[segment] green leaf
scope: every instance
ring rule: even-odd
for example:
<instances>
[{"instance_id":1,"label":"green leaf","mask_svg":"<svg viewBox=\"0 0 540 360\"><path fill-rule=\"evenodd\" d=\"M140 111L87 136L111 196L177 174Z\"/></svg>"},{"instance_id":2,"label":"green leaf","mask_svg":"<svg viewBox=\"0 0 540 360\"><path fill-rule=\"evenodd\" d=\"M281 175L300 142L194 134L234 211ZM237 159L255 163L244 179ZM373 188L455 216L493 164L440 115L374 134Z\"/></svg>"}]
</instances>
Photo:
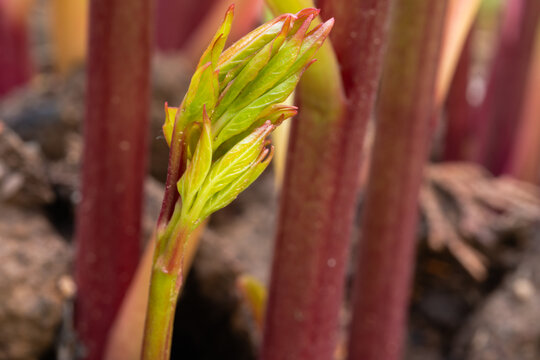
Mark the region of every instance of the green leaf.
<instances>
[{"instance_id":1,"label":"green leaf","mask_svg":"<svg viewBox=\"0 0 540 360\"><path fill-rule=\"evenodd\" d=\"M178 191L182 199L182 212L188 213L192 206L195 197L198 193L211 167L212 161L211 127L210 120L207 115L205 109L203 109L203 122L199 140L192 158L189 162L186 171L177 184Z\"/></svg>"},{"instance_id":2,"label":"green leaf","mask_svg":"<svg viewBox=\"0 0 540 360\"><path fill-rule=\"evenodd\" d=\"M172 132L173 134L175 120L178 109L179 108L173 107L168 107L168 103L165 103L165 112L166 116L164 124L162 128L164 136L169 147L172 139Z\"/></svg>"},{"instance_id":3,"label":"green leaf","mask_svg":"<svg viewBox=\"0 0 540 360\"><path fill-rule=\"evenodd\" d=\"M265 93L276 85L284 76L295 61L301 46L301 41L297 41L294 37L286 42L275 56L271 58L267 64L257 76L242 93L242 96L238 97L233 105L234 109L241 109Z\"/></svg>"},{"instance_id":4,"label":"green leaf","mask_svg":"<svg viewBox=\"0 0 540 360\"><path fill-rule=\"evenodd\" d=\"M251 59L222 92L222 97L219 101L219 103L216 108L216 116L218 117L227 109L240 93L258 74L267 64L271 57L272 53L272 42L268 44Z\"/></svg>"},{"instance_id":5,"label":"green leaf","mask_svg":"<svg viewBox=\"0 0 540 360\"><path fill-rule=\"evenodd\" d=\"M187 124L193 121L200 120L201 115L204 107L208 113L212 113L217 102L219 87L217 71L213 71L210 63L206 63L206 64L198 68L193 76L187 93L184 99L182 107L183 114L182 128Z\"/></svg>"},{"instance_id":6,"label":"green leaf","mask_svg":"<svg viewBox=\"0 0 540 360\"><path fill-rule=\"evenodd\" d=\"M212 64L211 66L213 70L217 67L218 61L227 39L231 29L232 22L234 15L234 3L228 9L225 15L224 20L210 43L210 44L201 57L197 66L198 68L204 65L209 62Z\"/></svg>"},{"instance_id":7,"label":"green leaf","mask_svg":"<svg viewBox=\"0 0 540 360\"><path fill-rule=\"evenodd\" d=\"M231 70L223 81L229 81L227 87L222 89L222 99L220 100L216 110L217 116L220 116L223 111L227 108L246 87L259 73L264 67L268 65L268 61L278 52L286 38L290 27L291 19L288 17L282 27L281 31L272 41L267 44L246 63L239 72ZM235 77L228 77L231 73Z\"/></svg>"},{"instance_id":8,"label":"green leaf","mask_svg":"<svg viewBox=\"0 0 540 360\"><path fill-rule=\"evenodd\" d=\"M286 76L294 73L303 67L311 60L322 45L329 34L334 24L334 20L330 19L324 23L318 25L306 35L304 39L299 53L294 64L290 67L288 72Z\"/></svg>"},{"instance_id":9,"label":"green leaf","mask_svg":"<svg viewBox=\"0 0 540 360\"><path fill-rule=\"evenodd\" d=\"M202 220L214 212L230 204L234 199L257 179L269 164L273 156L274 147L269 148L271 149L265 148L256 160L246 170L222 190L213 195L206 203L201 213L200 217Z\"/></svg>"},{"instance_id":10,"label":"green leaf","mask_svg":"<svg viewBox=\"0 0 540 360\"><path fill-rule=\"evenodd\" d=\"M320 10L315 8L307 8L298 12L295 16L296 18L291 29L290 34L293 35L297 33L297 32L305 22L307 19L311 17L312 19L316 18L319 14Z\"/></svg>"},{"instance_id":11,"label":"green leaf","mask_svg":"<svg viewBox=\"0 0 540 360\"><path fill-rule=\"evenodd\" d=\"M224 51L220 57L218 63L218 67L222 76L232 69L236 67L257 52L268 43L271 41L280 33L284 23L294 15L289 14L284 14L260 26L239 40Z\"/></svg>"},{"instance_id":12,"label":"green leaf","mask_svg":"<svg viewBox=\"0 0 540 360\"><path fill-rule=\"evenodd\" d=\"M258 119L262 111L275 104L285 101L294 89L300 78L301 71L288 79L280 83L265 94L261 96L244 108L238 111L234 106L219 119L215 123L213 127L214 139L214 149L217 149L223 143L233 136L242 132L250 128L253 122Z\"/></svg>"},{"instance_id":13,"label":"green leaf","mask_svg":"<svg viewBox=\"0 0 540 360\"><path fill-rule=\"evenodd\" d=\"M248 168L252 162L257 159L263 147L266 136L275 128L269 121L262 126L258 128L249 135L240 141L234 146L224 155L215 162L212 167L203 186L212 190L208 192L213 194L221 190Z\"/></svg>"}]
</instances>

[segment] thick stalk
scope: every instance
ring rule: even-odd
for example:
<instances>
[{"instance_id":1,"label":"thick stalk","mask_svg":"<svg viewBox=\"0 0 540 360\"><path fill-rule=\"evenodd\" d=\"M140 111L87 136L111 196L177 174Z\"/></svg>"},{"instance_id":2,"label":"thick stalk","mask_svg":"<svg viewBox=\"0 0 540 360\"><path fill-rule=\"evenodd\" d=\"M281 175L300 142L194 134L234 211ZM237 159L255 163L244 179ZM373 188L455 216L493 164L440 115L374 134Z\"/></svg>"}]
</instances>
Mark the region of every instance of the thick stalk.
<instances>
[{"instance_id":1,"label":"thick stalk","mask_svg":"<svg viewBox=\"0 0 540 360\"><path fill-rule=\"evenodd\" d=\"M300 110L298 118L293 121L285 176L281 198L281 205L262 350L262 360L291 359L330 360L335 352L338 330L338 315L342 302L345 267L358 186L361 145L377 89L381 55L385 40L389 1L368 0L351 3L346 0L323 3L323 16L335 16L336 20L333 36L336 42L336 52L341 62L341 73L333 51L327 42L317 55L318 60L304 75L297 93ZM293 12L312 4L307 1L269 1L271 8L280 12Z\"/></svg>"},{"instance_id":2,"label":"thick stalk","mask_svg":"<svg viewBox=\"0 0 540 360\"><path fill-rule=\"evenodd\" d=\"M217 0L180 1L178 0L156 0L156 10L155 14L156 18L156 44L159 50L170 51L176 51L182 48L185 44L194 28L203 20L208 8L212 7Z\"/></svg>"},{"instance_id":3,"label":"thick stalk","mask_svg":"<svg viewBox=\"0 0 540 360\"><path fill-rule=\"evenodd\" d=\"M533 61L531 70L525 95L523 117L520 122L520 127L517 134L517 139L507 171L507 173L521 180L526 181L540 185L540 101L537 100L540 93L540 29L538 29Z\"/></svg>"},{"instance_id":4,"label":"thick stalk","mask_svg":"<svg viewBox=\"0 0 540 360\"><path fill-rule=\"evenodd\" d=\"M435 106L436 72L441 45L442 30L446 1L397 0L395 5L376 116L377 120L373 156L363 212L356 273L353 289L353 313L348 351L348 358L352 360L395 360L400 358L414 261L418 212L417 203L423 168L428 153L432 129L430 124Z\"/></svg>"},{"instance_id":5,"label":"thick stalk","mask_svg":"<svg viewBox=\"0 0 540 360\"><path fill-rule=\"evenodd\" d=\"M469 160L471 156L470 146L472 125L471 127L471 115L472 109L467 97L471 63L471 43L473 32L471 29L457 64L454 76L451 83L446 101L446 122L443 155L442 154L443 161L462 161Z\"/></svg>"},{"instance_id":6,"label":"thick stalk","mask_svg":"<svg viewBox=\"0 0 540 360\"><path fill-rule=\"evenodd\" d=\"M76 306L76 325L78 333L86 349L86 359L101 359L108 333L136 267L140 253L140 226L142 189L146 165L149 93L149 74L151 43L151 0L137 0L128 2L121 0L92 0L91 13L86 112L84 127L84 146L82 177L82 200L77 211L76 234L76 255L75 274L78 287L78 296Z\"/></svg>"},{"instance_id":7,"label":"thick stalk","mask_svg":"<svg viewBox=\"0 0 540 360\"><path fill-rule=\"evenodd\" d=\"M485 99L482 107L480 120L478 160L496 175L508 170L508 163L515 144L519 120L523 115L524 98L533 50L534 39L540 18L540 0L509 0L504 15L499 43L490 75Z\"/></svg>"},{"instance_id":8,"label":"thick stalk","mask_svg":"<svg viewBox=\"0 0 540 360\"><path fill-rule=\"evenodd\" d=\"M28 0L0 0L0 96L4 95L19 86L23 85L30 79L32 70L28 29L28 14L32 1Z\"/></svg>"}]
</instances>

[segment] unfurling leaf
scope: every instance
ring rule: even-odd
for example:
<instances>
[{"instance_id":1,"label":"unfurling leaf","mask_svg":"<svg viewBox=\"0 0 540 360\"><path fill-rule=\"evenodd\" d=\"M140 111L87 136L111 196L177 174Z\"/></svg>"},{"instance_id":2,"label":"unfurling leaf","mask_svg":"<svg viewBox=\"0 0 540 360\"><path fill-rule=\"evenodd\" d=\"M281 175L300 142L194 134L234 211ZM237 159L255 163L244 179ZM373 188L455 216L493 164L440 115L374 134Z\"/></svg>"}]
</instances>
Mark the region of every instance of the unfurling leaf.
<instances>
[{"instance_id":1,"label":"unfurling leaf","mask_svg":"<svg viewBox=\"0 0 540 360\"><path fill-rule=\"evenodd\" d=\"M312 21L318 14L318 9L305 9L295 15L285 14L259 27L223 51L225 43L230 31L233 15L233 6L226 13L225 19L201 57L182 103L178 108L166 107L166 119L162 129L169 146L172 138L180 139L182 155L181 167L186 169L177 184L181 202L182 222L190 227L229 203L258 177L268 165L273 155L273 148L266 139L272 130L282 122L296 114L296 108L282 104L292 93L304 71L312 63L314 55L332 28L333 20L328 21L309 30Z\"/></svg>"}]
</instances>

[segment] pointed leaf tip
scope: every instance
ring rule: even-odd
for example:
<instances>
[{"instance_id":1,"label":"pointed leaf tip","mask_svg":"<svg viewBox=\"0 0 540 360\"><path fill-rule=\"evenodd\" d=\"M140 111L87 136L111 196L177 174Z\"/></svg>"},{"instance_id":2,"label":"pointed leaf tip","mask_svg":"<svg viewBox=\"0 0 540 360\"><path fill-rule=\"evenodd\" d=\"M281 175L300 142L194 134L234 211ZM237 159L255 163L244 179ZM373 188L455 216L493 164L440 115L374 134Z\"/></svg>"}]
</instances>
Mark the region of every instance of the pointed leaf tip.
<instances>
[{"instance_id":1,"label":"pointed leaf tip","mask_svg":"<svg viewBox=\"0 0 540 360\"><path fill-rule=\"evenodd\" d=\"M218 59L222 52L225 45L227 39L230 33L233 19L234 15L234 4L232 4L226 12L222 23L212 39L209 45L202 55L197 66L198 68L209 61L213 62L212 63L212 67L217 67L217 63Z\"/></svg>"},{"instance_id":2,"label":"pointed leaf tip","mask_svg":"<svg viewBox=\"0 0 540 360\"><path fill-rule=\"evenodd\" d=\"M174 130L175 121L178 108L176 107L169 107L167 101L164 106L165 114L165 121L162 127L163 134L168 145L169 147L172 139L172 134Z\"/></svg>"},{"instance_id":3,"label":"pointed leaf tip","mask_svg":"<svg viewBox=\"0 0 540 360\"><path fill-rule=\"evenodd\" d=\"M296 15L298 18L307 17L311 15L317 16L320 12L320 9L316 8L307 8L300 10Z\"/></svg>"},{"instance_id":4,"label":"pointed leaf tip","mask_svg":"<svg viewBox=\"0 0 540 360\"><path fill-rule=\"evenodd\" d=\"M309 14L301 24L293 38L294 39L300 42L301 42L307 33L308 30L311 23L315 17L313 14Z\"/></svg>"}]
</instances>

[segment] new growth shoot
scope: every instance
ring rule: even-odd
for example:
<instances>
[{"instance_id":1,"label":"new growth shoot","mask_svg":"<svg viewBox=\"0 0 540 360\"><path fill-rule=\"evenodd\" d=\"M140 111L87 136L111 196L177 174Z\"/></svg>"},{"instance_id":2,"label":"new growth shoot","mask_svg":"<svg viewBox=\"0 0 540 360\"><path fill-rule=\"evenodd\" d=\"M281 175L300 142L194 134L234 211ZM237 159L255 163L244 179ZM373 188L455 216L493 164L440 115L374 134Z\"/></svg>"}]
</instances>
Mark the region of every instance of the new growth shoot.
<instances>
[{"instance_id":1,"label":"new growth shoot","mask_svg":"<svg viewBox=\"0 0 540 360\"><path fill-rule=\"evenodd\" d=\"M282 122L296 114L297 107L282 104L293 91L304 71L314 61L313 57L328 35L333 25L333 19L309 29L319 11L313 8L305 9L296 14L285 14L259 27L223 51L231 27L234 7L230 6L216 34L200 59L184 99L178 109L165 105L166 119L162 129L170 149L166 190L156 231L156 242L143 347L142 359L169 359L170 346L176 301L182 284L182 265L185 247L193 230L209 215L229 204L261 174L268 165L273 155L273 148L267 137Z\"/></svg>"}]
</instances>

